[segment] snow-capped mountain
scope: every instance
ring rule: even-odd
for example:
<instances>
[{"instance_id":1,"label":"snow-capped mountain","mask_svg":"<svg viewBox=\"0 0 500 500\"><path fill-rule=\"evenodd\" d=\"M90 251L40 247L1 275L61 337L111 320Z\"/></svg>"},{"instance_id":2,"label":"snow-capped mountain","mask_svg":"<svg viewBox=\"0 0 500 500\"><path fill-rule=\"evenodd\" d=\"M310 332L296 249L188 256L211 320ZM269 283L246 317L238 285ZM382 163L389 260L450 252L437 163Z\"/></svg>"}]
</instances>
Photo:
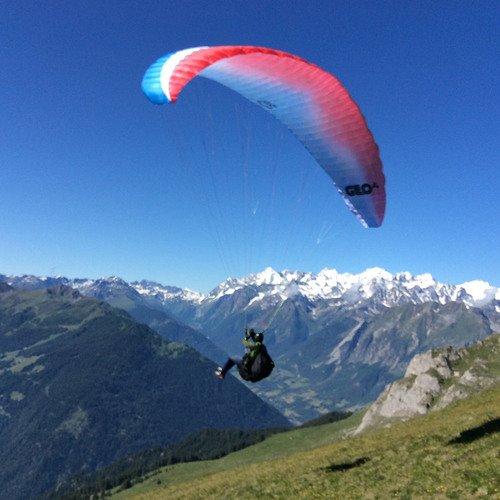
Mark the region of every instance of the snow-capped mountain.
<instances>
[{"instance_id":1,"label":"snow-capped mountain","mask_svg":"<svg viewBox=\"0 0 500 500\"><path fill-rule=\"evenodd\" d=\"M268 268L261 272L240 278L229 278L221 283L206 296L174 287L165 287L157 283L141 282L132 284L141 295L153 298L161 306L184 322L204 331L216 342L226 342L233 351L237 346L237 342L228 341L234 331L250 324L258 328L280 330L276 336L288 328L287 322L293 318L295 336L297 331L312 333L329 321L330 316L341 311L352 310L376 313L392 307L407 304L421 304L433 302L443 305L453 302L462 303L468 307L479 307L488 317L494 329L500 328L500 290L485 281L477 280L456 285L437 282L430 274L413 275L408 272L391 273L381 268L371 268L357 274L339 272L334 269L325 269L316 274L297 271L278 271Z\"/></svg>"},{"instance_id":2,"label":"snow-capped mountain","mask_svg":"<svg viewBox=\"0 0 500 500\"><path fill-rule=\"evenodd\" d=\"M232 295L246 287L254 292L246 307L258 304L264 305L268 302L272 305L277 302L299 296L303 297L312 302L321 301L333 301L340 305L351 307L357 307L370 301L388 307L405 303L414 303L436 302L443 304L453 301L458 301L474 307L482 307L496 300L500 300L500 290L485 281L477 280L456 285L440 283L429 274L413 275L408 272L392 274L381 268L370 268L358 274L341 273L334 269L325 269L317 274L294 271L286 271L278 272L269 267L259 273L240 278L229 278L221 283L207 295L175 287L159 285L159 283L144 281L131 283L135 289L143 295L154 296L167 303L172 300L180 300L200 304L207 304Z\"/></svg>"},{"instance_id":3,"label":"snow-capped mountain","mask_svg":"<svg viewBox=\"0 0 500 500\"><path fill-rule=\"evenodd\" d=\"M265 331L265 342L276 362L277 368L270 379L251 387L262 397L273 404L294 421L300 421L337 408L352 408L375 399L386 384L402 375L411 357L426 349L448 345L458 347L482 338L500 329L500 290L484 281L476 280L457 285L440 283L429 274L415 275L405 272L393 274L381 268L372 268L358 274L341 273L333 269L325 269L316 274L296 271L278 271L268 268L261 272L244 277L226 279L207 295L146 280L130 283L116 277L92 280L25 276L0 276L0 280L18 288L36 289L63 284L127 310L137 319L170 338L188 343L217 362L224 357L223 351L233 354L242 352L241 340L243 328L252 326Z\"/></svg>"},{"instance_id":4,"label":"snow-capped mountain","mask_svg":"<svg viewBox=\"0 0 500 500\"><path fill-rule=\"evenodd\" d=\"M143 296L157 299L165 304L174 301L201 305L213 302L247 288L254 293L246 306L272 304L299 296L312 302L321 301L333 301L338 305L356 307L371 302L388 307L406 303L417 303L436 302L443 304L450 302L460 302L473 307L483 307L496 301L500 301L500 289L483 280L475 280L456 285L440 283L429 274L412 275L408 272L391 273L381 268L370 268L358 274L342 273L334 269L326 268L316 274L297 271L285 271L279 272L269 267L261 272L240 278L229 278L222 282L207 295L191 290L144 280L128 283L122 279L114 276L96 279L70 279L63 277L39 277L31 275L15 276L0 276L1 279L18 288L36 289L59 284L66 284L86 294L96 294L101 289L133 288Z\"/></svg>"},{"instance_id":5,"label":"snow-capped mountain","mask_svg":"<svg viewBox=\"0 0 500 500\"><path fill-rule=\"evenodd\" d=\"M146 280L129 283L118 277L91 279L69 279L64 277L4 276L0 275L0 279L17 288L44 288L59 284L69 285L83 294L105 300L118 296L137 303L146 302L149 307L165 312L190 326L203 331L217 344L231 350L239 349L239 342L234 333L249 325L266 330L271 334L270 343L280 344L282 340L288 342L306 337L323 328L340 312L355 311L357 315L379 313L389 308L407 304L437 303L443 305L453 302L480 309L488 318L493 329L500 329L500 290L485 281L475 280L456 285L437 282L430 274L413 275L408 272L391 273L381 268L371 268L357 274L343 273L327 268L316 274L298 271L276 271L269 267L261 272L240 278L228 278L206 295L190 290Z\"/></svg>"},{"instance_id":6,"label":"snow-capped mountain","mask_svg":"<svg viewBox=\"0 0 500 500\"><path fill-rule=\"evenodd\" d=\"M200 303L205 297L203 294L187 289L180 288L175 286L166 286L156 282L147 280L142 280L133 282L130 284L141 294L150 297L154 297L163 301L171 301L175 300L186 301L196 303Z\"/></svg>"},{"instance_id":7,"label":"snow-capped mountain","mask_svg":"<svg viewBox=\"0 0 500 500\"><path fill-rule=\"evenodd\" d=\"M205 298L205 300L216 300L224 295L230 295L239 289L246 287L261 287L261 292L253 299L252 304L272 296L278 296L282 301L298 294L314 302L319 299L341 301L346 305L355 306L374 297L382 304L389 307L405 302L420 303L433 301L443 304L452 301L459 301L471 306L482 306L495 299L500 300L500 290L484 281L477 280L457 285L441 284L428 273L414 276L407 272L392 274L382 268L370 268L358 274L341 273L334 269L325 269L317 274L287 271L279 272L269 267L260 273L250 275L241 279L229 279L222 283Z\"/></svg>"}]
</instances>

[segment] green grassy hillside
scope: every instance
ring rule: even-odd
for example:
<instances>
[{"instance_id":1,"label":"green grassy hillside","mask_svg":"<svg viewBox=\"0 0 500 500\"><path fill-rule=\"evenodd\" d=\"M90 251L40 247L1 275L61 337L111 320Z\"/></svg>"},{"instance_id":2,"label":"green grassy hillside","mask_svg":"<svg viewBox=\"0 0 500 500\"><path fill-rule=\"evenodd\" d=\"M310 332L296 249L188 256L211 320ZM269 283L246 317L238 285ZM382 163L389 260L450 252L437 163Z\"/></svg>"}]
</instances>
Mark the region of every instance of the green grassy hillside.
<instances>
[{"instance_id":1,"label":"green grassy hillside","mask_svg":"<svg viewBox=\"0 0 500 500\"><path fill-rule=\"evenodd\" d=\"M355 498L423 497L460 498L474 496L499 497L500 469L499 451L500 384L439 411L385 428L367 432L357 437L345 437L346 431L354 428L361 416L355 415L343 421L312 428L299 429L274 436L264 442L214 461L181 464L165 468L142 483L118 493L116 497L163 498L270 498L310 497Z\"/></svg>"}]
</instances>

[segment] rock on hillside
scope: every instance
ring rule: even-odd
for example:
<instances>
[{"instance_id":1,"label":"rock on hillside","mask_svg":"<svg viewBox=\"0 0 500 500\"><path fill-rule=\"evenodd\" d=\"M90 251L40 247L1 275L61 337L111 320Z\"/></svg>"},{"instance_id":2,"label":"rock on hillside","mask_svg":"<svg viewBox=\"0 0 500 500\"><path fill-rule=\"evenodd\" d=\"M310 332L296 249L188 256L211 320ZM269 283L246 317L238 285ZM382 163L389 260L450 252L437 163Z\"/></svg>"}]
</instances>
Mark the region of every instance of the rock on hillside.
<instances>
[{"instance_id":1,"label":"rock on hillside","mask_svg":"<svg viewBox=\"0 0 500 500\"><path fill-rule=\"evenodd\" d=\"M357 433L375 425L389 425L392 420L405 420L414 416L425 414L430 411L442 408L456 400L465 398L479 390L492 386L500 380L500 365L498 359L500 344L500 334L495 334L466 348L455 349L451 347L427 351L414 357L407 367L404 378L389 384L376 401L370 406L356 432Z\"/></svg>"}]
</instances>

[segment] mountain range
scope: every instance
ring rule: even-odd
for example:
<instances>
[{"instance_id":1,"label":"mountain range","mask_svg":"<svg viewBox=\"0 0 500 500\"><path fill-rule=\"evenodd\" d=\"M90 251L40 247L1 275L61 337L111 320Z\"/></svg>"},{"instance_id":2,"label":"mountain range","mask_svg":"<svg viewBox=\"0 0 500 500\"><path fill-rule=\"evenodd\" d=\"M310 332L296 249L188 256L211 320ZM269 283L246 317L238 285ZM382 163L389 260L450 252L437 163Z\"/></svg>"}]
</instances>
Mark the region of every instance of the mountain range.
<instances>
[{"instance_id":1,"label":"mountain range","mask_svg":"<svg viewBox=\"0 0 500 500\"><path fill-rule=\"evenodd\" d=\"M382 268L372 268L358 274L340 273L334 269L325 269L317 274L294 271L277 272L270 267L261 272L241 278L228 278L205 296L192 291L172 288L148 281L132 282L132 286L141 294L157 301L174 314L185 321L206 329L207 319L219 319L218 309L223 309L223 316L242 313L248 322L254 322L257 327L269 329L275 325L277 308L291 302L307 307L309 323L323 326L325 317L332 311L362 309L368 312L378 312L384 309L405 304L440 303L459 302L471 307L481 308L497 325L500 299L500 290L484 281L477 280L455 285L440 283L429 274L413 275L407 272L392 274Z\"/></svg>"},{"instance_id":2,"label":"mountain range","mask_svg":"<svg viewBox=\"0 0 500 500\"><path fill-rule=\"evenodd\" d=\"M242 278L228 278L207 294L144 280L128 283L116 277L96 280L79 279L0 276L4 281L21 288L43 288L55 284L67 284L87 295L94 296L126 309L137 319L144 322L161 333L154 315L164 315L160 321L175 321L187 326L180 328L176 340L187 343L219 363L226 353L242 353L241 336L246 325L265 330L266 344L278 365L275 373L265 382L251 386L253 390L295 422L303 421L334 409L354 409L375 399L388 383L402 376L410 359L426 349L452 344L458 347L485 337L500 327L500 294L498 288L479 280L456 285L441 283L428 274L414 276L407 272L393 274L379 268L372 268L358 274L341 273L333 269L325 269L317 274L294 271L279 272L269 268Z\"/></svg>"}]
</instances>

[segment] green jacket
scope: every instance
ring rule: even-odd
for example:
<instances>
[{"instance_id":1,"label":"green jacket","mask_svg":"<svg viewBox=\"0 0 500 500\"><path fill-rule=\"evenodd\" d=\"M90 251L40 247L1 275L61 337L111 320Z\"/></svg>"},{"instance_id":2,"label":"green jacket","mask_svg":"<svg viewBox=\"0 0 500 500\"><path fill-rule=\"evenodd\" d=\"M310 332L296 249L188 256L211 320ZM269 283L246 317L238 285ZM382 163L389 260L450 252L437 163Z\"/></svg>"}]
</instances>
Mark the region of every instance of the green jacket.
<instances>
[{"instance_id":1,"label":"green jacket","mask_svg":"<svg viewBox=\"0 0 500 500\"><path fill-rule=\"evenodd\" d=\"M251 339L248 339L244 338L242 342L246 349L249 358L253 360L257 356L260 351L262 346L262 342L256 342Z\"/></svg>"}]
</instances>

